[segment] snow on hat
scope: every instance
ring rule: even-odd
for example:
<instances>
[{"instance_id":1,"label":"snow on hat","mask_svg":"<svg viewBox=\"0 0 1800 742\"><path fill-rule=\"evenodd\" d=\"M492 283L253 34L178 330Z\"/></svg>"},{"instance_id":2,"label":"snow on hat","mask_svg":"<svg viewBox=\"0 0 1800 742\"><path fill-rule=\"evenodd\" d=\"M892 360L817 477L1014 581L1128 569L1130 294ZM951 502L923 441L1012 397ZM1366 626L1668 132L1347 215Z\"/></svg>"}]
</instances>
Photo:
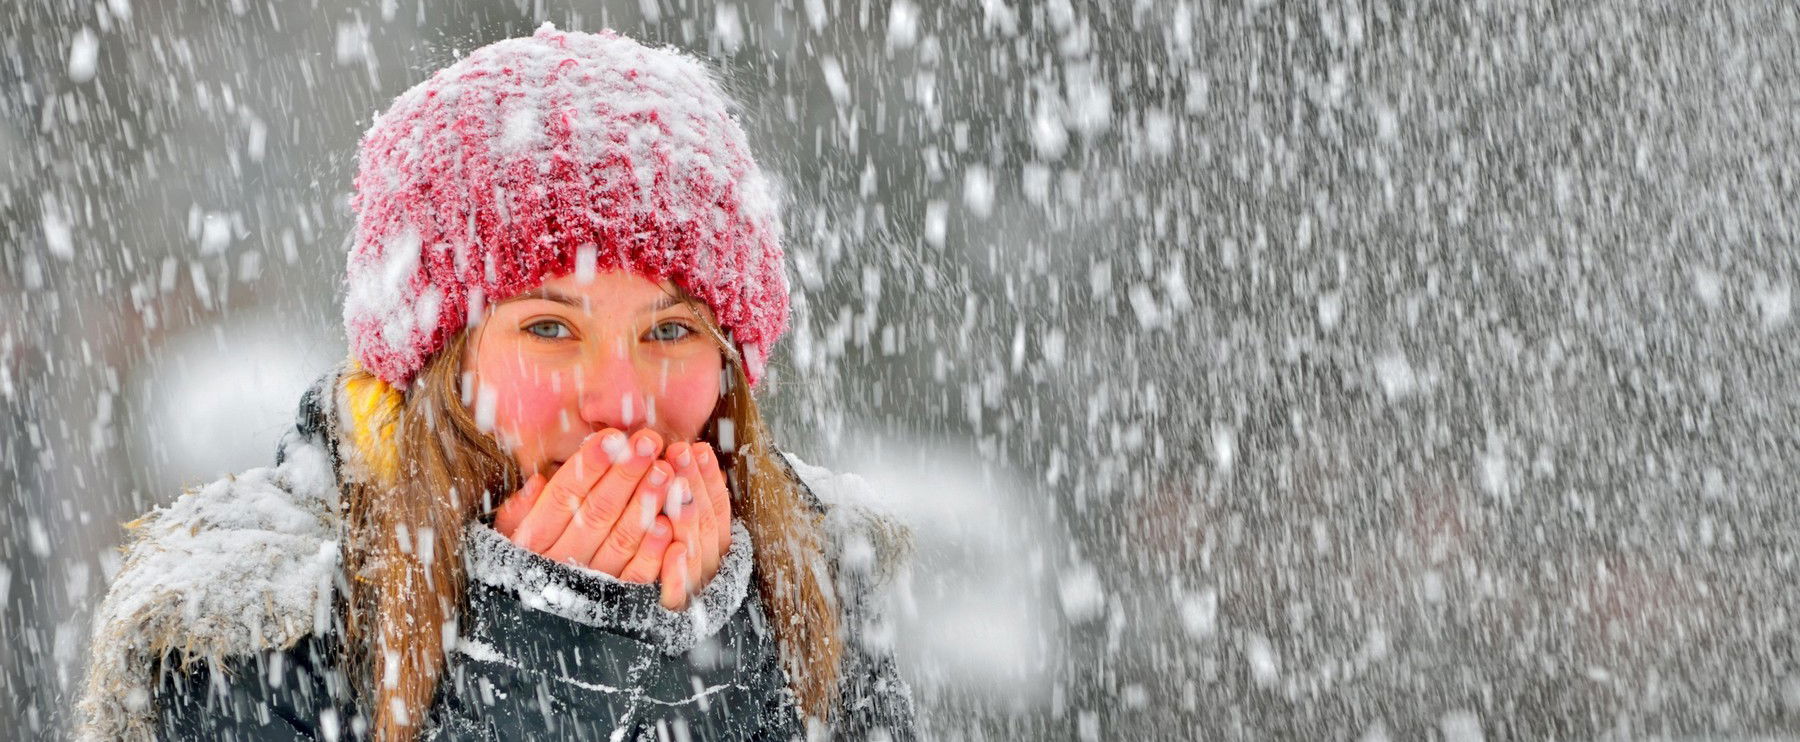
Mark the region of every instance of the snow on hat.
<instances>
[{"instance_id":1,"label":"snow on hat","mask_svg":"<svg viewBox=\"0 0 1800 742\"><path fill-rule=\"evenodd\" d=\"M652 49L608 29L597 34L559 31L547 22L530 37L505 40L481 48L403 93L373 123L362 139L351 207L357 219L345 277L344 321L352 357L382 380L403 390L432 354L484 311L484 304L501 301L592 261L597 270L627 269L656 281L667 278L706 304L739 349L751 384L761 377L770 349L787 328L789 301L776 196L754 161L727 96L706 65L671 48Z\"/></svg>"}]
</instances>

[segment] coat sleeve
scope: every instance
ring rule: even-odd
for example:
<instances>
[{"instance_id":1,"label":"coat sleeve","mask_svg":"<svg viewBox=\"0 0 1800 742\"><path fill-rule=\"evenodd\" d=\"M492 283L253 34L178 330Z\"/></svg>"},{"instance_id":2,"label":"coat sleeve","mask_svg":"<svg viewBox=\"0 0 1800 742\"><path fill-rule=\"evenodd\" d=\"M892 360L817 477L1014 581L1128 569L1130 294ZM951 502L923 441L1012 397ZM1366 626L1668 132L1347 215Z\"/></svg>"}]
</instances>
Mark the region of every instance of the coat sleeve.
<instances>
[{"instance_id":1,"label":"coat sleeve","mask_svg":"<svg viewBox=\"0 0 1800 742\"><path fill-rule=\"evenodd\" d=\"M326 642L308 638L290 649L251 656L194 662L189 668L170 667L161 674L155 693L157 739L202 739L271 742L356 738L358 724L343 673L336 668Z\"/></svg>"},{"instance_id":2,"label":"coat sleeve","mask_svg":"<svg viewBox=\"0 0 1800 742\"><path fill-rule=\"evenodd\" d=\"M893 576L882 580L864 570L840 570L839 578L844 634L847 641L840 682L839 719L835 725L840 737L849 739L890 740L917 740L916 713L910 686L901 674L894 653L895 629L887 608L893 601Z\"/></svg>"},{"instance_id":3,"label":"coat sleeve","mask_svg":"<svg viewBox=\"0 0 1800 742\"><path fill-rule=\"evenodd\" d=\"M910 687L900 674L892 654L859 649L853 640L849 659L845 661L840 708L843 716L836 726L840 737L848 739L868 739L917 740L916 714Z\"/></svg>"},{"instance_id":4,"label":"coat sleeve","mask_svg":"<svg viewBox=\"0 0 1800 742\"><path fill-rule=\"evenodd\" d=\"M917 717L911 689L901 673L893 651L895 631L888 608L894 602L896 586L904 583L913 550L911 530L869 482L853 474L839 474L805 462L790 454L782 455L795 479L805 484L806 493L823 517L823 526L830 544L828 553L841 605L842 624L847 642L840 681L839 716L835 730L842 739L907 740L917 739Z\"/></svg>"}]
</instances>

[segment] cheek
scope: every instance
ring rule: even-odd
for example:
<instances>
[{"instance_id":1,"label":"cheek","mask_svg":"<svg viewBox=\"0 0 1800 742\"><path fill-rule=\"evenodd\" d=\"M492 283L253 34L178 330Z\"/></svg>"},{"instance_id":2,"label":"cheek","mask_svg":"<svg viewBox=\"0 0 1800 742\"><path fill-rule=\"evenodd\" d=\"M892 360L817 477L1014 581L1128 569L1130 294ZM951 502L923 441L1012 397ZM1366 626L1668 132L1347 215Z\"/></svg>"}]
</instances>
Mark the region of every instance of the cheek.
<instances>
[{"instance_id":1,"label":"cheek","mask_svg":"<svg viewBox=\"0 0 1800 742\"><path fill-rule=\"evenodd\" d=\"M563 395L554 391L548 379L541 382L520 384L499 395L502 403L497 411L497 419L506 421L521 435L532 434L545 435L561 432L566 402Z\"/></svg>"},{"instance_id":2,"label":"cheek","mask_svg":"<svg viewBox=\"0 0 1800 742\"><path fill-rule=\"evenodd\" d=\"M522 457L528 460L539 459L562 433L565 422L574 423L567 412L570 406L567 394L557 387L567 388L567 382L559 385L550 373L524 370L518 364L506 363L482 369L480 376L484 394L492 393L494 401L494 424L501 441L517 447Z\"/></svg>"},{"instance_id":3,"label":"cheek","mask_svg":"<svg viewBox=\"0 0 1800 742\"><path fill-rule=\"evenodd\" d=\"M696 440L719 401L719 376L717 368L708 370L704 364L691 364L690 369L670 374L665 391L660 392L656 398L659 426L684 440Z\"/></svg>"}]
</instances>

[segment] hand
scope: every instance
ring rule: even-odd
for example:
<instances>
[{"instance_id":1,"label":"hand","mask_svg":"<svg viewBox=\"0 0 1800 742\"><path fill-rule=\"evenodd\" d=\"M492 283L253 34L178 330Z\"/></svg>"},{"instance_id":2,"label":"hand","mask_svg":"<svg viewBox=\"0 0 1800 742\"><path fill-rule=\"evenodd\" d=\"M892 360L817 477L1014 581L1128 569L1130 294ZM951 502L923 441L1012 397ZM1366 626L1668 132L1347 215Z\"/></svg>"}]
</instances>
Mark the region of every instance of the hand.
<instances>
[{"instance_id":1,"label":"hand","mask_svg":"<svg viewBox=\"0 0 1800 742\"><path fill-rule=\"evenodd\" d=\"M621 432L609 428L587 439L575 456L548 478L537 473L497 509L495 529L518 545L557 561L588 567L630 582L647 583L657 580L675 532L673 521L658 513L675 478L672 466L654 458L662 443L657 433L645 429L628 438Z\"/></svg>"},{"instance_id":2,"label":"hand","mask_svg":"<svg viewBox=\"0 0 1800 742\"><path fill-rule=\"evenodd\" d=\"M670 485L664 511L672 519L676 536L662 561L662 605L671 610L683 610L717 572L723 556L729 549L731 535L731 515L728 489L716 456L709 445L703 442L670 444L659 464L668 464L675 473L676 483Z\"/></svg>"}]
</instances>

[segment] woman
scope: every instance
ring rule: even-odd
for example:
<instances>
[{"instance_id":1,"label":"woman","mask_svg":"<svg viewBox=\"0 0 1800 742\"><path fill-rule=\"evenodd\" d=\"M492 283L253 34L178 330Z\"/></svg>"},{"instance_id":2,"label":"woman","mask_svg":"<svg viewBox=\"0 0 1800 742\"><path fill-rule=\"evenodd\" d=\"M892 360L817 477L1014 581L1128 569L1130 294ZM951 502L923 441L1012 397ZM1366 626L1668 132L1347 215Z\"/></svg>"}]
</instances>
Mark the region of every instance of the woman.
<instances>
[{"instance_id":1,"label":"woman","mask_svg":"<svg viewBox=\"0 0 1800 742\"><path fill-rule=\"evenodd\" d=\"M352 205L357 217L343 307L351 357L303 397L297 426L282 439L275 465L208 484L139 520L124 564L97 615L83 700L83 736L270 739L421 738L787 739L822 730L844 737L912 737L914 709L886 646L881 604L910 544L906 530L878 512L857 477L837 476L775 450L751 392L788 317L777 209L719 86L700 62L615 35L560 32L547 24L532 36L485 46L400 96L364 136Z\"/></svg>"}]
</instances>

